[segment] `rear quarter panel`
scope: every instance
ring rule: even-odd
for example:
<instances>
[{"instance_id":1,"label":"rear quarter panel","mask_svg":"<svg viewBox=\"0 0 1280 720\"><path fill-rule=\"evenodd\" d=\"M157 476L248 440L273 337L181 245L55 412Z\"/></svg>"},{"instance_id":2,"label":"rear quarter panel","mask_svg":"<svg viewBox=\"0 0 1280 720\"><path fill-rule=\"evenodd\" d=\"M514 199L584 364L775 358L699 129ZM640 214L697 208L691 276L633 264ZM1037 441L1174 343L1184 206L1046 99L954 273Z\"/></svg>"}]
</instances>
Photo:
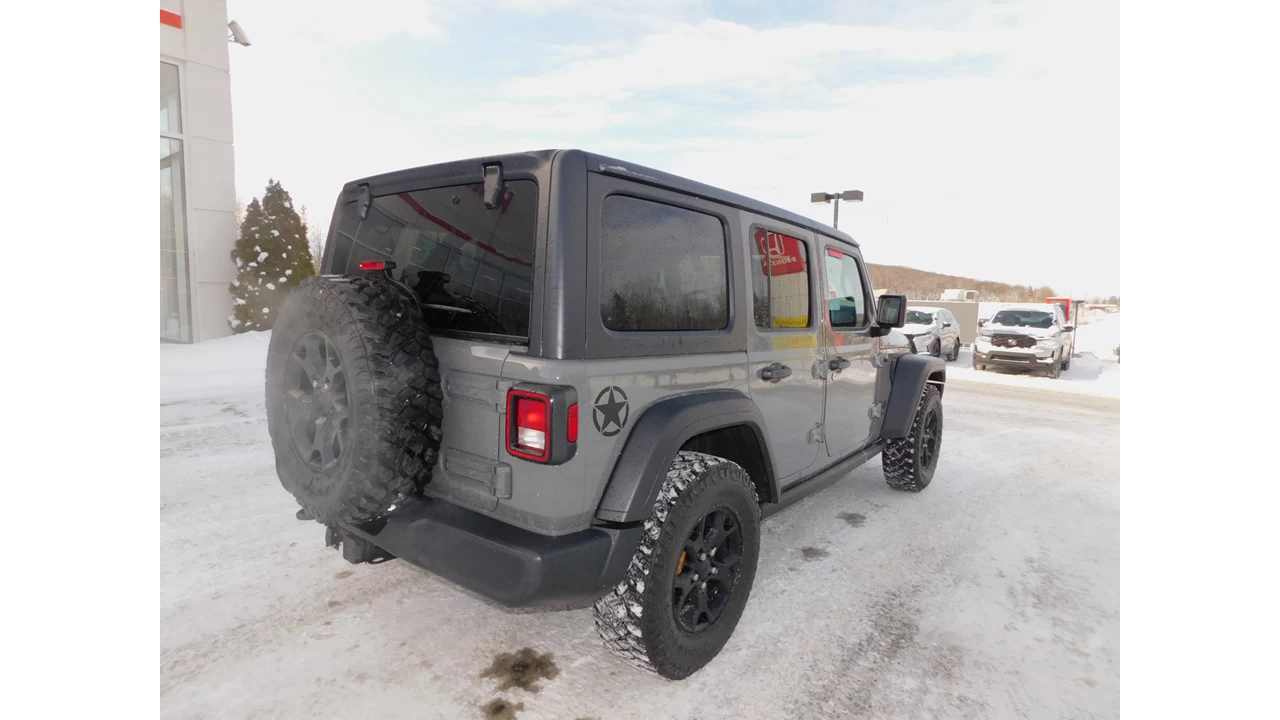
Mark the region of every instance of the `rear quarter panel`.
<instances>
[{"instance_id":1,"label":"rear quarter panel","mask_svg":"<svg viewBox=\"0 0 1280 720\"><path fill-rule=\"evenodd\" d=\"M575 457L560 466L547 466L517 458L504 451L503 461L512 465L512 498L498 501L494 515L544 534L561 534L589 527L614 465L639 417L657 401L675 395L720 388L735 389L747 395L747 354L737 352L576 361L550 360L510 354L503 368L503 384L526 382L573 386L578 393L579 431ZM621 426L606 420L605 413L596 407L606 402L611 387L616 401L625 397Z\"/></svg>"}]
</instances>

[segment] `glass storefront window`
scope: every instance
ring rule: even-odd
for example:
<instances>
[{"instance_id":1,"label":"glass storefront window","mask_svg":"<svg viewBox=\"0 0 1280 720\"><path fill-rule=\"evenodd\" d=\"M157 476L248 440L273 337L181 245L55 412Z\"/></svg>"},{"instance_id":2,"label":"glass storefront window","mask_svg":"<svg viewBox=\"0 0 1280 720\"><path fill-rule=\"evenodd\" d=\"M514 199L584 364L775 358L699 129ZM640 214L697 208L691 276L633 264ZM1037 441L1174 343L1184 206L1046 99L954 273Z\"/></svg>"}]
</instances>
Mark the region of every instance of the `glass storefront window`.
<instances>
[{"instance_id":1,"label":"glass storefront window","mask_svg":"<svg viewBox=\"0 0 1280 720\"><path fill-rule=\"evenodd\" d=\"M192 340L190 314L189 257L186 240L185 193L183 170L183 142L180 136L182 126L180 109L178 67L161 61L160 76L160 257L160 335L162 340L188 342Z\"/></svg>"},{"instance_id":2,"label":"glass storefront window","mask_svg":"<svg viewBox=\"0 0 1280 720\"><path fill-rule=\"evenodd\" d=\"M179 86L179 71L177 66L169 63L160 62L160 132L178 134L182 132Z\"/></svg>"}]
</instances>

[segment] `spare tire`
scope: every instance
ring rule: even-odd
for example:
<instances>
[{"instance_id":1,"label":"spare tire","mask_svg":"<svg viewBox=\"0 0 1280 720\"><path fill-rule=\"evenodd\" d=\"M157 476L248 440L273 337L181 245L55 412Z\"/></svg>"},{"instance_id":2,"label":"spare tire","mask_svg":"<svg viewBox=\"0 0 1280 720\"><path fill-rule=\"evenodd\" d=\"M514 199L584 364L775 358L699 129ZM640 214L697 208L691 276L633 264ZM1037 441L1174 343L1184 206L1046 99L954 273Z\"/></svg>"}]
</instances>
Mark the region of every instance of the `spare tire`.
<instances>
[{"instance_id":1,"label":"spare tire","mask_svg":"<svg viewBox=\"0 0 1280 720\"><path fill-rule=\"evenodd\" d=\"M287 298L273 327L267 358L266 399L268 426L281 483L313 517L326 524L359 524L382 516L428 480L439 451L443 410L438 366L426 324L415 302L387 279L322 276L305 279Z\"/></svg>"}]
</instances>

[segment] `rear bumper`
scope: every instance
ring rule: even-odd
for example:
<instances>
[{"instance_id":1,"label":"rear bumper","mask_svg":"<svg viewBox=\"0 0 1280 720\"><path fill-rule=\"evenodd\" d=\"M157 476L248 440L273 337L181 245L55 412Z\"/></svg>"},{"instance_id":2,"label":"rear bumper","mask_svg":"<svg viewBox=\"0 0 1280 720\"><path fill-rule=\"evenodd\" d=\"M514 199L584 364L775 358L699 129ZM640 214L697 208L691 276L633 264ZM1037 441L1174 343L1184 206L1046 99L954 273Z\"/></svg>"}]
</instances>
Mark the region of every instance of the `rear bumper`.
<instances>
[{"instance_id":1,"label":"rear bumper","mask_svg":"<svg viewBox=\"0 0 1280 720\"><path fill-rule=\"evenodd\" d=\"M421 498L408 500L387 519L341 529L398 557L508 607L577 606L595 600L622 579L643 533L642 524L623 527L594 527L572 534L556 537L542 536L440 500Z\"/></svg>"}]
</instances>

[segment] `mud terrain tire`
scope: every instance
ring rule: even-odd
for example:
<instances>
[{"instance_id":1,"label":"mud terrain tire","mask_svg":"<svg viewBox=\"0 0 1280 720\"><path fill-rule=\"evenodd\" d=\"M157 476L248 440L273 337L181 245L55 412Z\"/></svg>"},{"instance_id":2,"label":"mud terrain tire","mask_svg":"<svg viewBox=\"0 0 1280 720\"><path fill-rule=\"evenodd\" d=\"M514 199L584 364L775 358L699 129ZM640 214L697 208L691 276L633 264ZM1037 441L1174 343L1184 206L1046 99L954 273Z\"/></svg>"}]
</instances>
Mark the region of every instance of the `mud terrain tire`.
<instances>
[{"instance_id":1,"label":"mud terrain tire","mask_svg":"<svg viewBox=\"0 0 1280 720\"><path fill-rule=\"evenodd\" d=\"M619 658L640 669L674 680L686 678L713 660L733 633L750 594L758 560L760 511L756 491L747 473L738 465L721 457L681 450L670 467L641 540L623 581L594 604L595 626L608 648ZM738 525L725 533L723 547L731 548L706 561L713 566L727 561L731 549L738 559L726 571L717 567L717 579L738 568L717 617L704 627L689 633L676 617L676 604L683 595L680 578L688 581L696 560L685 552L695 538L712 537L702 526L704 520L728 510ZM737 531L740 542L730 547L729 539ZM695 623L703 616L695 609Z\"/></svg>"},{"instance_id":2,"label":"mud terrain tire","mask_svg":"<svg viewBox=\"0 0 1280 720\"><path fill-rule=\"evenodd\" d=\"M941 448L943 421L941 394L934 384L926 384L921 396L913 422L906 438L888 440L882 454L882 463L886 482L893 489L911 492L919 492L929 485L936 469Z\"/></svg>"},{"instance_id":3,"label":"mud terrain tire","mask_svg":"<svg viewBox=\"0 0 1280 720\"><path fill-rule=\"evenodd\" d=\"M439 370L427 327L414 303L384 279L323 276L306 279L288 296L273 329L267 357L266 404L269 431L281 483L313 517L326 524L359 524L379 517L427 481L439 453L443 412Z\"/></svg>"}]
</instances>

